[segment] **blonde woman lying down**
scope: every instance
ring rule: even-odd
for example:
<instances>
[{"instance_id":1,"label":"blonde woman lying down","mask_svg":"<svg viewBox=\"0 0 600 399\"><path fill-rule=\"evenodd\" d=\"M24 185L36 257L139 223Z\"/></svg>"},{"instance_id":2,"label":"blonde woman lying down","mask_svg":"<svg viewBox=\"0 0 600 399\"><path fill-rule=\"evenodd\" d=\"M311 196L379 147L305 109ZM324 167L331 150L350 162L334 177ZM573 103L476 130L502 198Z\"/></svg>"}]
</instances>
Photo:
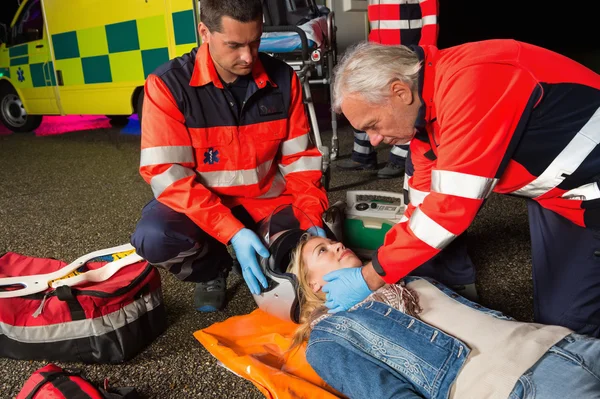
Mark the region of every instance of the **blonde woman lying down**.
<instances>
[{"instance_id":1,"label":"blonde woman lying down","mask_svg":"<svg viewBox=\"0 0 600 399\"><path fill-rule=\"evenodd\" d=\"M324 305L328 295L321 288L337 269L362 267L362 261L341 243L324 238L305 235L295 250L288 271L296 275L299 281L301 302L301 323L294 338L293 348L303 341L308 341L306 353L308 362L328 384L350 398L456 398L461 399L516 398L600 398L600 340L576 334L564 327L521 322L467 300L436 281L427 278L411 277L394 284L384 286L347 311L332 313Z\"/></svg>"}]
</instances>

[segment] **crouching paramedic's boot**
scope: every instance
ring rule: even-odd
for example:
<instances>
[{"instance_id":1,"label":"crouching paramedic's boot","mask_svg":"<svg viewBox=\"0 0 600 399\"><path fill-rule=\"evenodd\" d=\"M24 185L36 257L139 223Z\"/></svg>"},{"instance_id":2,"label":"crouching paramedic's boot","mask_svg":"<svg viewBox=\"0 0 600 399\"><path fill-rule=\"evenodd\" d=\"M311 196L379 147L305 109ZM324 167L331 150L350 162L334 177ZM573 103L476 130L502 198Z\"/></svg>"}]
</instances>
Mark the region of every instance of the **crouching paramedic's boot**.
<instances>
[{"instance_id":1,"label":"crouching paramedic's boot","mask_svg":"<svg viewBox=\"0 0 600 399\"><path fill-rule=\"evenodd\" d=\"M226 299L226 292L228 271L222 271L217 278L209 281L197 283L194 292L194 308L200 312L214 312L223 309Z\"/></svg>"}]
</instances>

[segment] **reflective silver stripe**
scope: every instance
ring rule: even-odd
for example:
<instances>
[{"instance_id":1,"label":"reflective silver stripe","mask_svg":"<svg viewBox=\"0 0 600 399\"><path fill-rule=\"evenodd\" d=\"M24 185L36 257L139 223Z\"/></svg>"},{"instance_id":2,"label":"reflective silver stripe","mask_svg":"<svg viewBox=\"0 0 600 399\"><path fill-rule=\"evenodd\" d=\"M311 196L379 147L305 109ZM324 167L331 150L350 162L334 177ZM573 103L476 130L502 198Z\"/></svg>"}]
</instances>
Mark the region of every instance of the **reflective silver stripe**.
<instances>
[{"instance_id":1,"label":"reflective silver stripe","mask_svg":"<svg viewBox=\"0 0 600 399\"><path fill-rule=\"evenodd\" d=\"M369 154L373 152L374 151L373 147L370 146L368 147L363 146L355 142L353 146L353 151L358 153L365 154Z\"/></svg>"},{"instance_id":2,"label":"reflective silver stripe","mask_svg":"<svg viewBox=\"0 0 600 399\"><path fill-rule=\"evenodd\" d=\"M209 245L200 245L199 243L195 243L191 249L181 252L175 257L166 261L158 263L153 263L153 265L171 271L172 266L181 264L179 272L173 274L180 280L184 280L191 275L193 268L193 263L198 259L200 259L208 253Z\"/></svg>"},{"instance_id":3,"label":"reflective silver stripe","mask_svg":"<svg viewBox=\"0 0 600 399\"><path fill-rule=\"evenodd\" d=\"M95 318L40 326L16 326L0 322L0 335L4 335L11 340L23 343L45 343L58 342L77 339L92 336L100 336L112 332L133 322L158 307L162 302L162 294L159 289L149 294L146 294L120 309L106 315Z\"/></svg>"},{"instance_id":4,"label":"reflective silver stripe","mask_svg":"<svg viewBox=\"0 0 600 399\"><path fill-rule=\"evenodd\" d=\"M285 179L282 175L278 169L275 175L274 179L268 191L257 198L262 198L260 199L277 197L284 192L286 187L286 183Z\"/></svg>"},{"instance_id":5,"label":"reflective silver stripe","mask_svg":"<svg viewBox=\"0 0 600 399\"><path fill-rule=\"evenodd\" d=\"M151 179L150 184L155 198L159 197L165 189L177 181L190 176L194 176L195 172L191 169L177 164L174 164L168 169L164 172L158 175L156 175Z\"/></svg>"},{"instance_id":6,"label":"reflective silver stripe","mask_svg":"<svg viewBox=\"0 0 600 399\"><path fill-rule=\"evenodd\" d=\"M287 166L279 165L279 168L283 176L296 172L309 171L321 171L322 161L320 156L314 156L310 157L306 156L307 157L302 157Z\"/></svg>"},{"instance_id":7,"label":"reflective silver stripe","mask_svg":"<svg viewBox=\"0 0 600 399\"><path fill-rule=\"evenodd\" d=\"M394 145L391 150L390 152L395 155L399 156L403 158L406 158L408 153L408 145L406 149L396 145Z\"/></svg>"},{"instance_id":8,"label":"reflective silver stripe","mask_svg":"<svg viewBox=\"0 0 600 399\"><path fill-rule=\"evenodd\" d=\"M493 178L489 178L468 174L451 171L437 170L433 170L431 174L432 179L431 190L438 193L473 199L484 199L489 196L498 182L498 179Z\"/></svg>"},{"instance_id":9,"label":"reflective silver stripe","mask_svg":"<svg viewBox=\"0 0 600 399\"><path fill-rule=\"evenodd\" d=\"M563 194L561 197L567 199L588 201L600 198L600 190L597 183L590 183L571 190Z\"/></svg>"},{"instance_id":10,"label":"reflective silver stripe","mask_svg":"<svg viewBox=\"0 0 600 399\"><path fill-rule=\"evenodd\" d=\"M431 193L418 190L415 189L410 186L408 187L409 199L409 200L412 205L416 207L422 203L427 195Z\"/></svg>"},{"instance_id":11,"label":"reflective silver stripe","mask_svg":"<svg viewBox=\"0 0 600 399\"><path fill-rule=\"evenodd\" d=\"M365 141L369 141L369 138L367 133L365 132L354 132L354 138L358 140Z\"/></svg>"},{"instance_id":12,"label":"reflective silver stripe","mask_svg":"<svg viewBox=\"0 0 600 399\"><path fill-rule=\"evenodd\" d=\"M456 236L441 226L428 216L419 208L417 208L412 215L409 222L409 227L418 238L430 246L440 250L446 247L450 242L456 238Z\"/></svg>"},{"instance_id":13,"label":"reflective silver stripe","mask_svg":"<svg viewBox=\"0 0 600 399\"><path fill-rule=\"evenodd\" d=\"M175 277L179 280L184 281L191 275L195 268L195 261L204 257L208 254L209 250L209 245L203 245L201 250L195 256L184 259L181 265L180 271L178 273L174 273Z\"/></svg>"},{"instance_id":14,"label":"reflective silver stripe","mask_svg":"<svg viewBox=\"0 0 600 399\"><path fill-rule=\"evenodd\" d=\"M257 168L241 170L226 170L211 172L198 172L198 179L205 187L231 187L258 184L258 183L267 176L272 164L272 159L257 166Z\"/></svg>"},{"instance_id":15,"label":"reflective silver stripe","mask_svg":"<svg viewBox=\"0 0 600 399\"><path fill-rule=\"evenodd\" d=\"M407 191L408 193L409 187L408 182L409 180L412 176L409 175L405 172L403 183L403 190Z\"/></svg>"},{"instance_id":16,"label":"reflective silver stripe","mask_svg":"<svg viewBox=\"0 0 600 399\"><path fill-rule=\"evenodd\" d=\"M375 20L370 22L371 29L392 29L396 30L413 29L417 29L427 25L433 25L437 23L437 16L432 15L430 16L426 16L421 19L405 20Z\"/></svg>"},{"instance_id":17,"label":"reflective silver stripe","mask_svg":"<svg viewBox=\"0 0 600 399\"><path fill-rule=\"evenodd\" d=\"M290 140L284 141L282 144L282 154L284 156L306 151L308 147L309 141L309 137L308 133Z\"/></svg>"},{"instance_id":18,"label":"reflective silver stripe","mask_svg":"<svg viewBox=\"0 0 600 399\"><path fill-rule=\"evenodd\" d=\"M370 22L370 26L371 30L380 29L402 29L400 30L410 29L409 20L392 20L388 21L384 20L375 20Z\"/></svg>"},{"instance_id":19,"label":"reflective silver stripe","mask_svg":"<svg viewBox=\"0 0 600 399\"><path fill-rule=\"evenodd\" d=\"M437 16L435 15L429 15L427 16L423 16L422 19L422 26L430 25L434 25L437 24Z\"/></svg>"},{"instance_id":20,"label":"reflective silver stripe","mask_svg":"<svg viewBox=\"0 0 600 399\"><path fill-rule=\"evenodd\" d=\"M151 165L166 164L171 164L194 163L195 161L193 149L191 146L161 146L157 147L153 147L142 149L140 157L140 167Z\"/></svg>"},{"instance_id":21,"label":"reflective silver stripe","mask_svg":"<svg viewBox=\"0 0 600 399\"><path fill-rule=\"evenodd\" d=\"M535 198L558 186L565 179L565 175L570 175L575 172L585 159L599 143L600 139L600 107L590 119L574 137L570 142L541 175L533 181L520 189L513 192L513 194L519 195L531 198Z\"/></svg>"}]
</instances>

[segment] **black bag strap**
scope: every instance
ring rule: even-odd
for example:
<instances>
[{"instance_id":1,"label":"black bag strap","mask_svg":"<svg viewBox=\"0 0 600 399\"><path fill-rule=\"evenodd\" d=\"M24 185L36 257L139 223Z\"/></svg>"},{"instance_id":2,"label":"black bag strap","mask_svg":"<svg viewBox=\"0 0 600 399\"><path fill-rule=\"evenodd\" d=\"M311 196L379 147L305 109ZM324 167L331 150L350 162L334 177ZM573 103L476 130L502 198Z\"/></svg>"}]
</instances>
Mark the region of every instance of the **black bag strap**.
<instances>
[{"instance_id":1,"label":"black bag strap","mask_svg":"<svg viewBox=\"0 0 600 399\"><path fill-rule=\"evenodd\" d=\"M92 399L78 384L68 378L68 376L74 375L73 374L63 371L55 371L51 372L41 372L40 374L43 378L43 380L39 382L25 399L32 399L45 384L50 383L63 394L64 397L70 399Z\"/></svg>"},{"instance_id":2,"label":"black bag strap","mask_svg":"<svg viewBox=\"0 0 600 399\"><path fill-rule=\"evenodd\" d=\"M86 318L83 308L75 296L70 286L61 286L56 289L56 295L58 299L67 303L73 321L79 320L83 320Z\"/></svg>"}]
</instances>

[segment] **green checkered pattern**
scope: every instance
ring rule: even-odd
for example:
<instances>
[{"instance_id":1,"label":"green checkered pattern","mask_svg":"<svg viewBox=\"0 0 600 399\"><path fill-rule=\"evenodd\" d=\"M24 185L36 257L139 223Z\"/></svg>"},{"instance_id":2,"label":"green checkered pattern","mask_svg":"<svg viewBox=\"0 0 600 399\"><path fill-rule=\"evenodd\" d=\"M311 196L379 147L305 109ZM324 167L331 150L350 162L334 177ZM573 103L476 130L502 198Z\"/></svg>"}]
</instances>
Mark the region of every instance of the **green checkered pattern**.
<instances>
[{"instance_id":1,"label":"green checkered pattern","mask_svg":"<svg viewBox=\"0 0 600 399\"><path fill-rule=\"evenodd\" d=\"M9 68L0 68L0 74L10 78L11 76L18 81L17 86L21 88L32 88L51 86L56 86L54 70L54 66L52 62L46 62L45 56L29 56L36 53L31 48L40 42L38 41L34 42L15 46L9 48L9 57L10 59Z\"/></svg>"},{"instance_id":2,"label":"green checkered pattern","mask_svg":"<svg viewBox=\"0 0 600 399\"><path fill-rule=\"evenodd\" d=\"M52 39L57 69L62 71L64 86L100 83L142 81L156 68L169 60L167 33L164 16L158 16L126 21L108 25L61 33L52 35ZM175 31L175 40L178 51L186 47L190 49L196 44L195 23L192 9L172 14Z\"/></svg>"}]
</instances>

